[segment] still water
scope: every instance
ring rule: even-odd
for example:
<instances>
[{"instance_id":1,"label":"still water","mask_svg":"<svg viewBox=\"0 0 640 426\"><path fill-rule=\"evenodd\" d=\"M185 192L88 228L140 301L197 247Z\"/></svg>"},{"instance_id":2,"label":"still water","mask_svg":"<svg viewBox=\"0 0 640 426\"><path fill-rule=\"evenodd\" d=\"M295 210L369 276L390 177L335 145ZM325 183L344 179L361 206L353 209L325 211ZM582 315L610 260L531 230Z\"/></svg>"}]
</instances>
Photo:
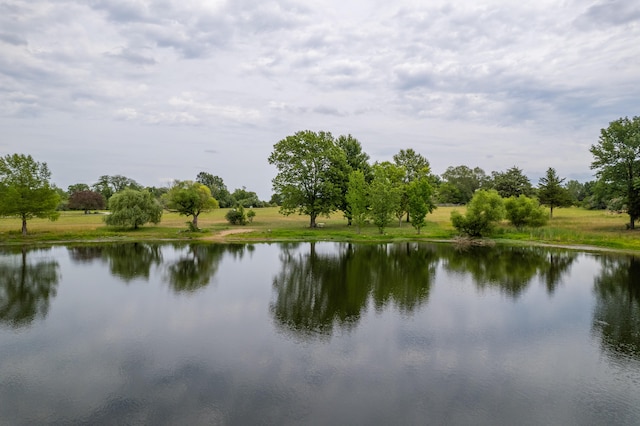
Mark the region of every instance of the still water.
<instances>
[{"instance_id":1,"label":"still water","mask_svg":"<svg viewBox=\"0 0 640 426\"><path fill-rule=\"evenodd\" d=\"M210 244L138 244L54 247L43 249L4 248L0 253L0 425L57 424L207 424L238 425L475 424L561 425L640 424L640 258L537 248L494 247L459 250L449 245L417 244L358 245L329 243L232 245Z\"/></svg>"}]
</instances>

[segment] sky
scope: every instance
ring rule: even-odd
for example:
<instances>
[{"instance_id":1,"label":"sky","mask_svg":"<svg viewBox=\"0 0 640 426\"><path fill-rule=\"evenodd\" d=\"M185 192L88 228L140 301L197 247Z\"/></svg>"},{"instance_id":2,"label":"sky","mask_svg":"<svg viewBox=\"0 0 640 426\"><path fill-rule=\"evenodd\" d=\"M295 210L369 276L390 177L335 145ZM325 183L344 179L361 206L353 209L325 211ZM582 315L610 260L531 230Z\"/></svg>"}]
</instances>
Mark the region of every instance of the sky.
<instances>
[{"instance_id":1,"label":"sky","mask_svg":"<svg viewBox=\"0 0 640 426\"><path fill-rule=\"evenodd\" d=\"M411 148L428 159L435 174L442 174L449 166L481 167L487 174L517 166L536 184L550 166L562 177L584 181L592 179L590 146L597 143L601 130L620 117L640 115L640 3L629 0L506 1L494 0L431 1L325 0L287 1L255 0L0 0L0 156L21 152L49 165L53 183L64 189L75 183L94 184L101 175L124 175L146 186L167 186L173 179L194 180L201 170L222 177L230 191L244 186L267 201L271 195L271 181L278 171L266 161L276 142L300 130L329 131L335 136L352 134L374 162L391 160L398 150Z\"/></svg>"}]
</instances>

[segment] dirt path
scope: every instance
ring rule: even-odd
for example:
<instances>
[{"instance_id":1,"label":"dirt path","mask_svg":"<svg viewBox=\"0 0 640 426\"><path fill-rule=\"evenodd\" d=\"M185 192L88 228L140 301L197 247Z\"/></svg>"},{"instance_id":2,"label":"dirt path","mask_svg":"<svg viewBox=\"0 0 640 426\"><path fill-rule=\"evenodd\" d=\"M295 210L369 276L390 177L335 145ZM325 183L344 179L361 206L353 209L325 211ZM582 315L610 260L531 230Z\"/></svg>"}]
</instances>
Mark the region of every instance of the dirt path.
<instances>
[{"instance_id":1,"label":"dirt path","mask_svg":"<svg viewBox=\"0 0 640 426\"><path fill-rule=\"evenodd\" d=\"M203 238L205 240L224 240L225 237L231 235L235 234L239 234L252 232L255 230L251 228L243 228L241 229L232 229L224 230L216 234L209 237Z\"/></svg>"}]
</instances>

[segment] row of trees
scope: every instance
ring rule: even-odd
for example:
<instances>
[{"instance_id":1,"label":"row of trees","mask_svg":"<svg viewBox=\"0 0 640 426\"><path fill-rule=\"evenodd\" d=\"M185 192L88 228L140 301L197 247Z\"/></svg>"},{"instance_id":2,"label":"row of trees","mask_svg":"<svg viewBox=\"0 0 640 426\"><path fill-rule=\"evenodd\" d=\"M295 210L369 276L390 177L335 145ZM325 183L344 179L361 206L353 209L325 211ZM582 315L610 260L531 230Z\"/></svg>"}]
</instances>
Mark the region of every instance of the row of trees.
<instances>
[{"instance_id":1,"label":"row of trees","mask_svg":"<svg viewBox=\"0 0 640 426\"><path fill-rule=\"evenodd\" d=\"M404 216L419 231L424 224L424 216L433 210L437 203L469 204L479 190L492 191L502 200L514 200L504 205L517 205L519 210L538 211L531 200L549 207L551 219L555 208L580 204L589 208L608 208L618 211L626 211L630 218L629 228L633 229L636 221L640 216L640 116L632 119L622 118L610 123L608 128L602 129L598 143L589 148L594 157L591 167L596 170L597 181L582 184L574 180L565 183L565 179L559 177L555 169L550 167L535 188L519 168L515 166L504 172L493 172L488 176L482 169L465 166L449 167L440 177L432 174L427 159L411 149L402 150L393 157L394 161L369 164L369 158L357 140L350 135L335 138L328 132L301 131L276 143L268 161L277 167L278 173L271 183L281 203L281 212L286 215L296 213L310 216L310 227L316 227L318 216L327 215L339 210L343 212L350 226L354 220L359 228L366 220L372 220L382 232L394 214L400 221ZM538 223L538 219L528 218L529 224ZM517 218L514 224L519 227Z\"/></svg>"},{"instance_id":2,"label":"row of trees","mask_svg":"<svg viewBox=\"0 0 640 426\"><path fill-rule=\"evenodd\" d=\"M420 232L426 214L432 211L437 202L469 203L479 190L494 190L501 198L536 197L540 203L549 207L551 217L554 209L585 199L592 206L600 207L604 204L629 214L629 228L633 229L640 214L640 117L618 119L602 130L598 143L589 148L594 157L592 168L596 170L597 181L584 184L559 178L551 167L535 189L517 166L487 176L482 169L463 166L451 167L440 177L432 174L427 159L411 149L403 150L393 156L393 162L369 163L369 158L358 141L350 135L335 138L328 132L301 131L276 143L268 161L277 167L278 172L273 181L274 197L284 214L298 213L310 216L310 227L317 227L317 217L341 210L351 225L354 220L359 228L366 220L372 220L382 232L394 215L400 221L405 217ZM192 224L196 229L198 214L214 206L229 207L235 206L256 207L262 205L256 194L243 188L230 194L221 178L205 172L199 173L195 181L176 181L170 188L143 188L137 182L123 176L103 176L91 187L85 184L71 185L67 194L50 183L50 173L46 164L37 162L29 155L13 154L0 158L0 216L19 216L22 220L22 233L26 234L27 220L33 217L48 217L55 220L62 197L69 195L67 206L87 211L111 205L129 213L111 214L107 222L121 224L127 221L135 228L143 221L158 221L162 211L158 205L193 217ZM132 221L131 217L141 210L145 210L145 216Z\"/></svg>"}]
</instances>

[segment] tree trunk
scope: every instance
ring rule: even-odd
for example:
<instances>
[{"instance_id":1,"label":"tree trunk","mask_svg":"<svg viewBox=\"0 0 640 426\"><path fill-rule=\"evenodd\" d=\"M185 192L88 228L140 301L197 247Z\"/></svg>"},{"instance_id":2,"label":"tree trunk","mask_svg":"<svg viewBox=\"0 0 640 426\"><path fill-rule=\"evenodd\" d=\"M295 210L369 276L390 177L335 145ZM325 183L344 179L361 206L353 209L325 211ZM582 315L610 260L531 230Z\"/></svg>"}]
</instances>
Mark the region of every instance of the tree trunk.
<instances>
[{"instance_id":1,"label":"tree trunk","mask_svg":"<svg viewBox=\"0 0 640 426\"><path fill-rule=\"evenodd\" d=\"M554 218L553 217L553 205L550 205L550 219Z\"/></svg>"},{"instance_id":2,"label":"tree trunk","mask_svg":"<svg viewBox=\"0 0 640 426\"><path fill-rule=\"evenodd\" d=\"M22 219L22 236L26 236L27 234L27 222L26 217L23 216Z\"/></svg>"},{"instance_id":3,"label":"tree trunk","mask_svg":"<svg viewBox=\"0 0 640 426\"><path fill-rule=\"evenodd\" d=\"M629 229L633 230L634 228L635 230L635 218L631 217L630 216L630 220Z\"/></svg>"},{"instance_id":4,"label":"tree trunk","mask_svg":"<svg viewBox=\"0 0 640 426\"><path fill-rule=\"evenodd\" d=\"M310 216L310 228L315 228L317 227L316 222L316 216L318 216L314 213L311 213Z\"/></svg>"},{"instance_id":5,"label":"tree trunk","mask_svg":"<svg viewBox=\"0 0 640 426\"><path fill-rule=\"evenodd\" d=\"M194 213L192 222L194 229L198 229L198 214L195 214Z\"/></svg>"}]
</instances>

